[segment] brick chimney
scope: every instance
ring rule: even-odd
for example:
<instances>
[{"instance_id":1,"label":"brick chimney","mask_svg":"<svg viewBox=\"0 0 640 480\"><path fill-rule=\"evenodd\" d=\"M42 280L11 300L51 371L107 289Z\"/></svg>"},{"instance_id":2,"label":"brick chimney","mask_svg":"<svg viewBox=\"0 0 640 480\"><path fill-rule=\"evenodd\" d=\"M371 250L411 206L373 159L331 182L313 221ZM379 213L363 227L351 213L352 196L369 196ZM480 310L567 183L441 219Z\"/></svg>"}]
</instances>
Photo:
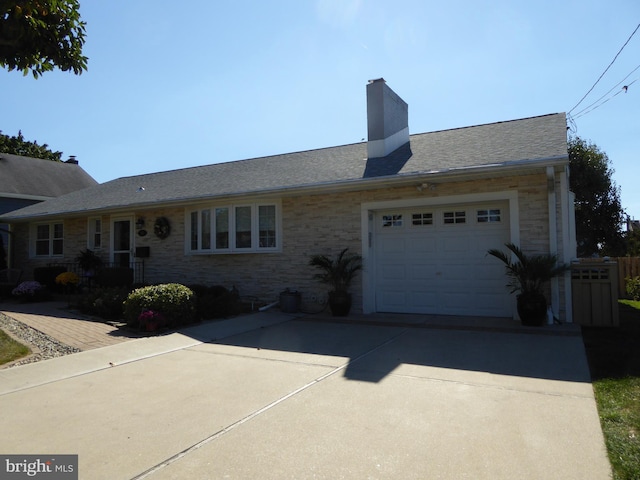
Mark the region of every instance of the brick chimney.
<instances>
[{"instance_id":1,"label":"brick chimney","mask_svg":"<svg viewBox=\"0 0 640 480\"><path fill-rule=\"evenodd\" d=\"M408 105L388 86L383 78L370 80L366 88L367 98L368 139L367 146L368 158L376 158L386 156L409 141L408 114Z\"/></svg>"}]
</instances>

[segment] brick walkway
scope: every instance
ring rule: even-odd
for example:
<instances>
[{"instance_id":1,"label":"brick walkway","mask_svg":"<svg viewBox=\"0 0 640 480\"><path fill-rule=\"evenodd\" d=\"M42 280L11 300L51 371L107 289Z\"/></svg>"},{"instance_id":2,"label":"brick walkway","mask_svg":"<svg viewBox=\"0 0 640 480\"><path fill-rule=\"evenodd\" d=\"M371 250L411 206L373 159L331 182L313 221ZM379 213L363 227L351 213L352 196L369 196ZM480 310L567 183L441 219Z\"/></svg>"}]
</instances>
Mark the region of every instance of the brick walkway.
<instances>
[{"instance_id":1,"label":"brick walkway","mask_svg":"<svg viewBox=\"0 0 640 480\"><path fill-rule=\"evenodd\" d=\"M54 338L60 342L69 346L75 347L83 351L120 343L136 337L120 330L115 327L99 321L94 321L89 317L68 308L66 302L49 302L24 304L9 302L0 303L0 312L7 316L12 318Z\"/></svg>"}]
</instances>

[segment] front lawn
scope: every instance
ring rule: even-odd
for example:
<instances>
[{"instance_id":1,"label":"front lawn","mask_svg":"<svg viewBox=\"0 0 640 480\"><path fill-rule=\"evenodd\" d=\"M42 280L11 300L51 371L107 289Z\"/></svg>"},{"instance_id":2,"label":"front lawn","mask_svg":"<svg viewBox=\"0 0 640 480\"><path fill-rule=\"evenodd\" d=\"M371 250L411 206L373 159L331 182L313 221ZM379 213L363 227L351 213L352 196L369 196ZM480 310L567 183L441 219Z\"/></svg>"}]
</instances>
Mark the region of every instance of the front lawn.
<instances>
[{"instance_id":1,"label":"front lawn","mask_svg":"<svg viewBox=\"0 0 640 480\"><path fill-rule=\"evenodd\" d=\"M16 341L5 333L4 331L0 330L0 365L19 359L29 354L30 352L29 348Z\"/></svg>"},{"instance_id":2,"label":"front lawn","mask_svg":"<svg viewBox=\"0 0 640 480\"><path fill-rule=\"evenodd\" d=\"M620 328L603 328L583 327L583 336L591 373L595 395L602 427L615 480L640 480L640 302L621 300L619 305L620 313Z\"/></svg>"}]
</instances>

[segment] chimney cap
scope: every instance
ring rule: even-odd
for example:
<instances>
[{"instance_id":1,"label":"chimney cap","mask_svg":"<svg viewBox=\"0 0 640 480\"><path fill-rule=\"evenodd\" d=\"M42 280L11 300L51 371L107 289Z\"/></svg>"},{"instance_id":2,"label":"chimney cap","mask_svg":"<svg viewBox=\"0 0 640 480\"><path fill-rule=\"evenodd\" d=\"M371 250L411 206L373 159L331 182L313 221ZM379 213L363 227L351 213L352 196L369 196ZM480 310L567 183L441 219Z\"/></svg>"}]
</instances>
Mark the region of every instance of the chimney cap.
<instances>
[{"instance_id":1,"label":"chimney cap","mask_svg":"<svg viewBox=\"0 0 640 480\"><path fill-rule=\"evenodd\" d=\"M384 80L385 79L381 77L377 79L372 79L368 80L368 82L369 84L379 82L387 82Z\"/></svg>"},{"instance_id":2,"label":"chimney cap","mask_svg":"<svg viewBox=\"0 0 640 480\"><path fill-rule=\"evenodd\" d=\"M68 160L67 160L63 163L72 164L78 165L79 164L78 160L77 160L75 155L70 155Z\"/></svg>"}]
</instances>

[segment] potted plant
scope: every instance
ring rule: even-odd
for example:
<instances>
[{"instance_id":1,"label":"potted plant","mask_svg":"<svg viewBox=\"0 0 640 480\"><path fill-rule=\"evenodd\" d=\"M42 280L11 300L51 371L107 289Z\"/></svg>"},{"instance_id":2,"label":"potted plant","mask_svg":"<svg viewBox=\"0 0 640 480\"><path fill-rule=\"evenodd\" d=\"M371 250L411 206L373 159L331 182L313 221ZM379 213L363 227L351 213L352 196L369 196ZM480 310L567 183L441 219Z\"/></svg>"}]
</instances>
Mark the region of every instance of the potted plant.
<instances>
[{"instance_id":1,"label":"potted plant","mask_svg":"<svg viewBox=\"0 0 640 480\"><path fill-rule=\"evenodd\" d=\"M95 271L101 267L103 263L100 257L95 254L92 250L88 249L79 252L81 253L75 258L80 267L85 273L88 276L95 273Z\"/></svg>"},{"instance_id":2,"label":"potted plant","mask_svg":"<svg viewBox=\"0 0 640 480\"><path fill-rule=\"evenodd\" d=\"M547 310L547 302L544 292L544 287L547 282L567 269L566 265L558 263L558 255L548 254L526 255L519 247L512 243L506 243L506 247L517 259L512 259L512 255L496 249L490 249L487 253L502 261L506 267L506 273L509 280L507 286L511 288L511 293L517 292L517 310L523 325L530 326L540 326L544 324Z\"/></svg>"},{"instance_id":3,"label":"potted plant","mask_svg":"<svg viewBox=\"0 0 640 480\"><path fill-rule=\"evenodd\" d=\"M362 270L362 258L359 254L347 253L349 248L345 248L338 255L335 260L325 255L312 255L308 265L316 267L322 271L314 275L317 280L330 286L331 289L328 294L329 298L329 304L331 311L334 316L346 316L350 312L352 299L349 289L351 283L358 271Z\"/></svg>"}]
</instances>

